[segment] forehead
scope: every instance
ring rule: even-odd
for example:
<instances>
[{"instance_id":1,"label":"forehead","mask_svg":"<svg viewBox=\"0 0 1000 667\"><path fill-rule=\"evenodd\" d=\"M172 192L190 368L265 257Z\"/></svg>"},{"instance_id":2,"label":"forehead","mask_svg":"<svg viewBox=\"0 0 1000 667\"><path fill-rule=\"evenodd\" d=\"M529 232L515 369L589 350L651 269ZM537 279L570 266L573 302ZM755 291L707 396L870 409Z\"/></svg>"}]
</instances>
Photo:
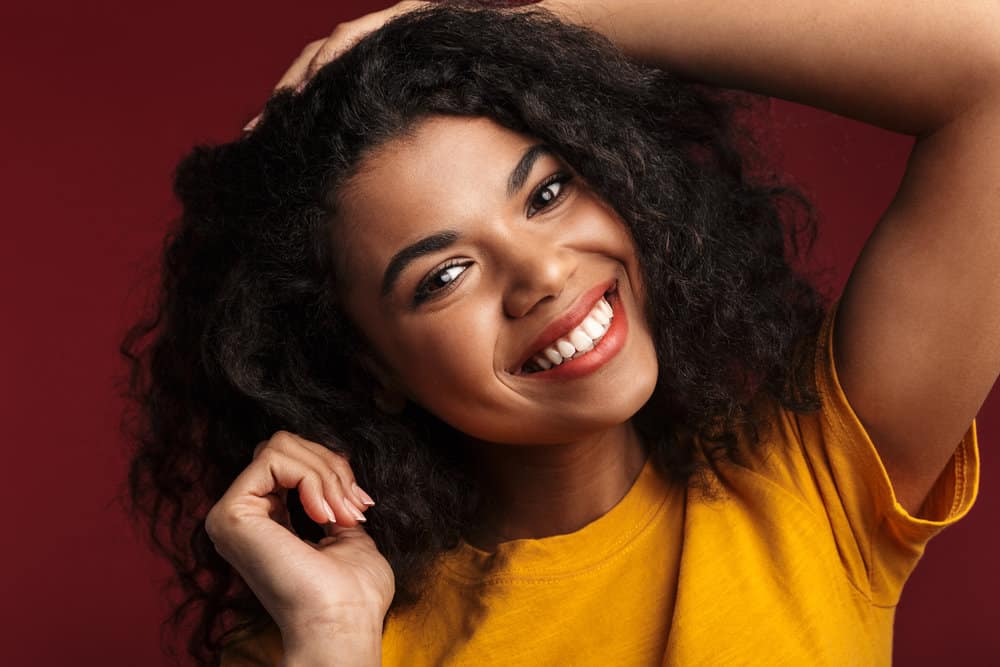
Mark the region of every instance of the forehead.
<instances>
[{"instance_id":1,"label":"forehead","mask_svg":"<svg viewBox=\"0 0 1000 667\"><path fill-rule=\"evenodd\" d=\"M370 286L381 279L381 272L397 250L429 234L446 229L462 229L509 204L506 190L510 172L526 149L538 141L504 127L487 118L435 116L422 121L404 136L387 142L363 160L357 173L341 191L338 198L339 210L334 230L338 266L353 288L363 285Z\"/></svg>"}]
</instances>

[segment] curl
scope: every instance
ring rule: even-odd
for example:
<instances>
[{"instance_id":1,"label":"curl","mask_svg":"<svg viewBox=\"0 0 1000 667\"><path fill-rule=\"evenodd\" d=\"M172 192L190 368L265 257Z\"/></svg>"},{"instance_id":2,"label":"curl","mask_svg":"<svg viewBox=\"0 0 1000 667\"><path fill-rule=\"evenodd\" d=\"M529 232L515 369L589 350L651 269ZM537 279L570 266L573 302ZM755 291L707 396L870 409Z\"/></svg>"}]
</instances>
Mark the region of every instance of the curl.
<instances>
[{"instance_id":1,"label":"curl","mask_svg":"<svg viewBox=\"0 0 1000 667\"><path fill-rule=\"evenodd\" d=\"M635 419L651 444L654 462L678 484L704 483L704 470L691 436L709 442L711 455L738 459L736 429L752 422L750 405L763 394L793 410L817 409L815 387L800 374L825 311L824 299L789 263L812 245L816 222L807 201L793 189L753 173L748 159L754 152L735 116L748 101L628 60L608 39L537 8L513 12L457 3L431 6L396 17L322 69L299 94L283 89L269 101L255 132L229 144L195 147L176 168L175 191L184 211L164 243L159 298L148 316L131 328L120 347L129 367L126 431L133 448L128 497L135 519L146 522L153 547L172 562L182 597L171 618L175 630L193 617L187 648L200 664L215 664L225 639L268 622L267 614L227 563L216 554L204 530L204 515L249 461L256 443L285 428L347 455L360 484L379 498L366 527L395 572L397 593L390 615L419 599L423 577L437 555L455 547L471 523L480 498L455 431L415 405L395 417L382 414L371 403L372 379L356 361L365 343L336 303L330 223L337 215L337 194L366 154L433 114L488 117L509 129L542 138L623 218L635 239L648 295L646 307L660 365L659 386ZM303 537L319 537L291 493L293 524Z\"/></svg>"}]
</instances>

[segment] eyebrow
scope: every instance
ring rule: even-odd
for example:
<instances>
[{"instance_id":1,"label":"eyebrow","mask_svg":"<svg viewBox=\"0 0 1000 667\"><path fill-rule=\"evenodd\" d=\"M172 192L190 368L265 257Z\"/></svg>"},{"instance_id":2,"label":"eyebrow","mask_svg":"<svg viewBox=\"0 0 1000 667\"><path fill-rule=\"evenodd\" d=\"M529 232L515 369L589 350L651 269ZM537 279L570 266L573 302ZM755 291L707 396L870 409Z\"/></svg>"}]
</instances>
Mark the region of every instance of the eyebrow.
<instances>
[{"instance_id":1,"label":"eyebrow","mask_svg":"<svg viewBox=\"0 0 1000 667\"><path fill-rule=\"evenodd\" d=\"M384 274L380 296L385 297L391 292L404 268L415 259L449 247L461 238L461 234L452 230L445 230L426 237L404 248L395 254L389 263Z\"/></svg>"},{"instance_id":2,"label":"eyebrow","mask_svg":"<svg viewBox=\"0 0 1000 667\"><path fill-rule=\"evenodd\" d=\"M536 160L543 155L552 155L554 151L544 144L536 144L527 149L512 171L508 180L507 193L507 197L510 198L522 188Z\"/></svg>"},{"instance_id":3,"label":"eyebrow","mask_svg":"<svg viewBox=\"0 0 1000 667\"><path fill-rule=\"evenodd\" d=\"M381 296L385 297L393 290L403 270L412 262L421 257L444 249L452 245L462 237L459 232L452 230L444 230L425 237L401 249L390 260L384 273L381 288ZM543 155L554 155L553 150L544 144L534 144L526 150L512 171L508 179L506 192L508 199L515 195L524 185L537 159Z\"/></svg>"}]
</instances>

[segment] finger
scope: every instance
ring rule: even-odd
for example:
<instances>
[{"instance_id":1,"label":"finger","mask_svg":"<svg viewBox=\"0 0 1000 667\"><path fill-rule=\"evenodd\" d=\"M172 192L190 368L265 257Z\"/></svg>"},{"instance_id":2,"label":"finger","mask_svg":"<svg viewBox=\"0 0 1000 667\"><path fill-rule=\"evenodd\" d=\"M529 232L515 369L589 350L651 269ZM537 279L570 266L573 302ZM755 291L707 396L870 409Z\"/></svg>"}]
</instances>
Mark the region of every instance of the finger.
<instances>
[{"instance_id":1,"label":"finger","mask_svg":"<svg viewBox=\"0 0 1000 667\"><path fill-rule=\"evenodd\" d=\"M261 114L258 114L252 118L243 128L243 132L249 132L253 130L256 126L260 120Z\"/></svg>"},{"instance_id":2,"label":"finger","mask_svg":"<svg viewBox=\"0 0 1000 667\"><path fill-rule=\"evenodd\" d=\"M312 474L307 474L298 487L300 499L307 514L317 523L321 525L333 524L337 523L335 512L329 500L329 496L320 475L314 471Z\"/></svg>"},{"instance_id":3,"label":"finger","mask_svg":"<svg viewBox=\"0 0 1000 667\"><path fill-rule=\"evenodd\" d=\"M291 456L297 457L319 470L325 470L324 482L328 492L328 496L337 500L332 505L340 516L340 502L350 503L350 507L344 507L343 510L347 515L364 522L363 513L369 507L355 489L360 490L354 478L353 471L345 457L330 450L324 446L301 437L293 433L281 431L275 434L272 446ZM362 490L361 494L367 496Z\"/></svg>"},{"instance_id":4,"label":"finger","mask_svg":"<svg viewBox=\"0 0 1000 667\"><path fill-rule=\"evenodd\" d=\"M272 447L264 447L251 464L239 474L220 501L219 505L251 508L253 514L265 513L271 517L276 510L275 499L287 494L287 489L299 489L301 502L308 516L320 524L330 520L322 501L322 492L310 494L307 479L311 478L312 489L323 489L319 472L313 467Z\"/></svg>"},{"instance_id":5,"label":"finger","mask_svg":"<svg viewBox=\"0 0 1000 667\"><path fill-rule=\"evenodd\" d=\"M373 29L375 24L366 29L361 27L359 20L345 24L340 24L335 29L316 51L308 64L304 77L305 81L311 79L322 67L335 59L355 45L365 34Z\"/></svg>"},{"instance_id":6,"label":"finger","mask_svg":"<svg viewBox=\"0 0 1000 667\"><path fill-rule=\"evenodd\" d=\"M278 492L267 495L263 499L268 503L267 508L267 514L269 518L275 522L292 530L290 515L287 503L287 490L283 489Z\"/></svg>"},{"instance_id":7,"label":"finger","mask_svg":"<svg viewBox=\"0 0 1000 667\"><path fill-rule=\"evenodd\" d=\"M365 517L345 491L341 481L336 474L332 474L327 470L320 468L323 472L319 477L322 486L321 492L336 515L336 523L351 526L367 521Z\"/></svg>"},{"instance_id":8,"label":"finger","mask_svg":"<svg viewBox=\"0 0 1000 667\"><path fill-rule=\"evenodd\" d=\"M370 13L357 19L338 25L316 52L310 62L303 79L309 80L325 65L332 61L351 48L367 34L379 28L387 21L397 15L426 4L415 0L406 0L386 9Z\"/></svg>"},{"instance_id":9,"label":"finger","mask_svg":"<svg viewBox=\"0 0 1000 667\"><path fill-rule=\"evenodd\" d=\"M376 29L395 16L428 4L420 0L404 0L389 8L372 13L350 22L339 24L327 38L310 42L281 78L274 88L275 92L282 88L291 88L299 92L318 70L350 48L369 32ZM243 128L243 132L250 132L255 128L261 117L258 113Z\"/></svg>"},{"instance_id":10,"label":"finger","mask_svg":"<svg viewBox=\"0 0 1000 667\"><path fill-rule=\"evenodd\" d=\"M341 524L334 524L330 523L323 526L324 537L314 544L320 547L350 538L359 538L357 537L371 539L363 525L359 525L352 527L345 526Z\"/></svg>"},{"instance_id":11,"label":"finger","mask_svg":"<svg viewBox=\"0 0 1000 667\"><path fill-rule=\"evenodd\" d=\"M311 42L305 46L302 52L295 60L278 82L274 88L275 92L282 88L297 88L305 81L305 75L309 65L315 54L325 42L325 38Z\"/></svg>"},{"instance_id":12,"label":"finger","mask_svg":"<svg viewBox=\"0 0 1000 667\"><path fill-rule=\"evenodd\" d=\"M263 448L258 456L236 479L226 493L230 500L222 500L236 506L250 507L251 513L271 515L269 498L283 489L298 489L300 502L308 517L320 525L330 522L353 526L365 520L364 516L344 495L339 480L324 467L302 460L305 450L296 444L298 456L288 455L288 434L280 434L271 440L279 443Z\"/></svg>"},{"instance_id":13,"label":"finger","mask_svg":"<svg viewBox=\"0 0 1000 667\"><path fill-rule=\"evenodd\" d=\"M289 433L303 448L313 454L325 465L339 477L343 488L352 499L356 507L363 512L375 504L374 500L359 486L349 462L344 456L333 451L321 444L306 439L293 433Z\"/></svg>"},{"instance_id":14,"label":"finger","mask_svg":"<svg viewBox=\"0 0 1000 667\"><path fill-rule=\"evenodd\" d=\"M294 460L314 472L316 477L320 482L320 487L317 491L325 504L317 504L316 508L324 517L330 509L329 518L336 522L343 522L349 525L366 521L359 506L367 508L355 500L351 500L347 492L348 487L340 475L353 476L347 463L342 457L313 442L307 440L287 431L278 431L263 448L258 449L257 461L273 452L280 456ZM322 520L311 514L312 518L322 524ZM340 474L334 466L346 472Z\"/></svg>"},{"instance_id":15,"label":"finger","mask_svg":"<svg viewBox=\"0 0 1000 667\"><path fill-rule=\"evenodd\" d=\"M317 40L306 45L304 49L274 87L273 93L283 88L292 88L298 92L305 83L305 73L312 58L318 48L323 44L324 40ZM252 131L260 121L261 114L257 113L243 128L244 133Z\"/></svg>"},{"instance_id":16,"label":"finger","mask_svg":"<svg viewBox=\"0 0 1000 667\"><path fill-rule=\"evenodd\" d=\"M327 39L323 41L319 48L315 50L303 74L304 80L310 80L322 66L332 61L341 53L349 48L352 42L348 37L347 29L342 24L337 26Z\"/></svg>"},{"instance_id":17,"label":"finger","mask_svg":"<svg viewBox=\"0 0 1000 667\"><path fill-rule=\"evenodd\" d=\"M252 459L256 459L264 448L265 448L271 440L263 440L256 445L253 451Z\"/></svg>"}]
</instances>

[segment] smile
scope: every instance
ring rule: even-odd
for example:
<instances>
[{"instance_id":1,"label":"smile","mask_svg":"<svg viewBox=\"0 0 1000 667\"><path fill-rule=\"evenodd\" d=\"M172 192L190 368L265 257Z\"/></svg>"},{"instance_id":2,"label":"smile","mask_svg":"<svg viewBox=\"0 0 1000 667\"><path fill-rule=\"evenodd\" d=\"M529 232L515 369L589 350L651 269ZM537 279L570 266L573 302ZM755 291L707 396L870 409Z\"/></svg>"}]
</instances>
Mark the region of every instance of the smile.
<instances>
[{"instance_id":1,"label":"smile","mask_svg":"<svg viewBox=\"0 0 1000 667\"><path fill-rule=\"evenodd\" d=\"M578 358L593 350L596 342L603 338L607 332L614 317L613 310L607 300L602 296L585 318L582 323L534 356L522 367L522 372L529 374L549 369L572 359Z\"/></svg>"},{"instance_id":2,"label":"smile","mask_svg":"<svg viewBox=\"0 0 1000 667\"><path fill-rule=\"evenodd\" d=\"M514 374L521 377L534 379L557 380L578 378L595 371L615 356L622 348L626 339L628 326L623 305L617 291L617 281L611 281L603 295L599 290L589 310L572 318L571 324L557 336L547 335L548 342L536 349Z\"/></svg>"}]
</instances>

